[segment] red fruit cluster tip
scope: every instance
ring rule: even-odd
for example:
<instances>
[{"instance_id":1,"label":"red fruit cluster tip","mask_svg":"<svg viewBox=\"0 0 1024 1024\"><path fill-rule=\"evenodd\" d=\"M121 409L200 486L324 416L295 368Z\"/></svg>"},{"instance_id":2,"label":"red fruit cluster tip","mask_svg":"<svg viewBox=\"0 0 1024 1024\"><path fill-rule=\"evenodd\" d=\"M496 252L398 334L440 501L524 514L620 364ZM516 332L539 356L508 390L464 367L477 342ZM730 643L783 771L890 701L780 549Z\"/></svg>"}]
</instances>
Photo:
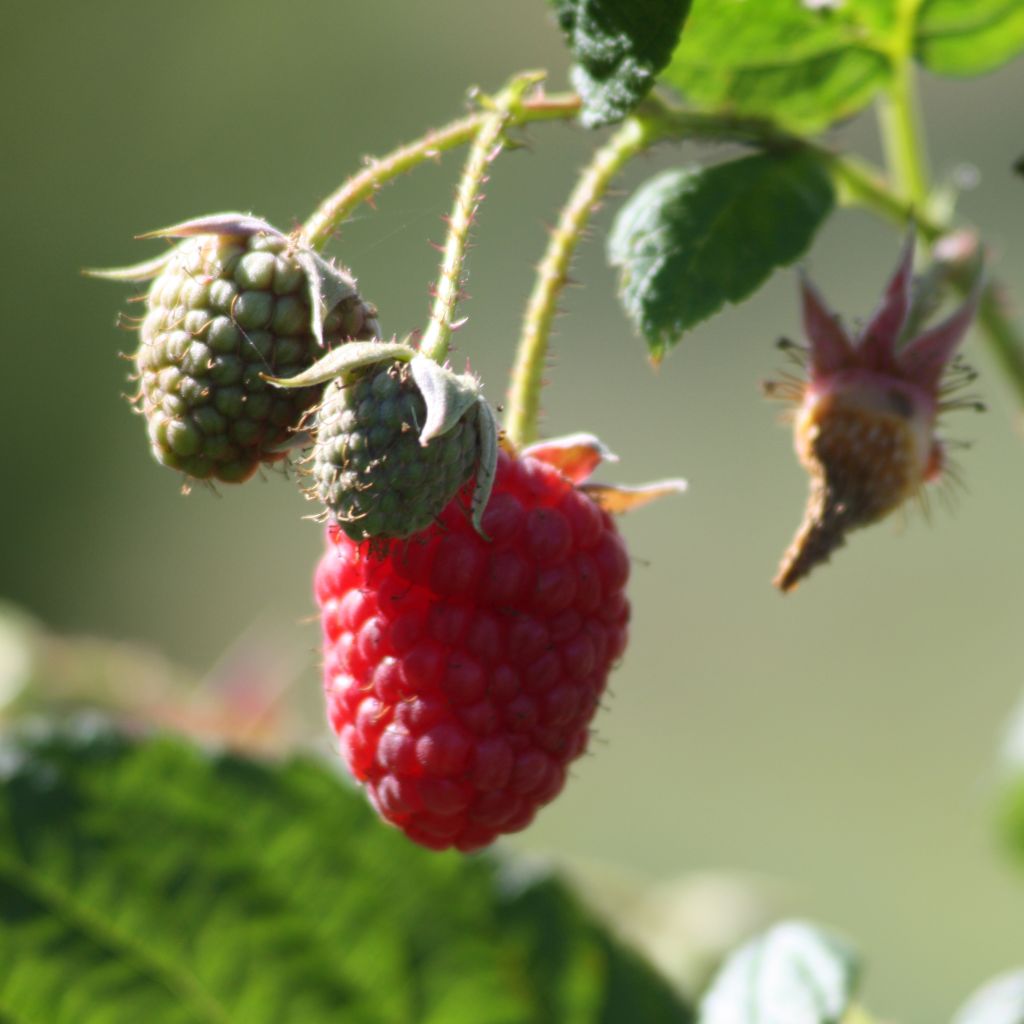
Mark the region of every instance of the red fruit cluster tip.
<instances>
[{"instance_id":1,"label":"red fruit cluster tip","mask_svg":"<svg viewBox=\"0 0 1024 1024\"><path fill-rule=\"evenodd\" d=\"M609 670L625 648L630 607L624 592L630 566L624 544L609 514L556 468L529 456L500 453L493 492L478 534L459 498L450 503L437 525L408 540L392 542L385 553L329 528L327 550L318 567L315 586L324 632L324 681L329 717L347 764L381 816L424 847L470 851L529 825L537 810L562 791L568 765L586 749L591 721L605 688Z\"/></svg>"}]
</instances>

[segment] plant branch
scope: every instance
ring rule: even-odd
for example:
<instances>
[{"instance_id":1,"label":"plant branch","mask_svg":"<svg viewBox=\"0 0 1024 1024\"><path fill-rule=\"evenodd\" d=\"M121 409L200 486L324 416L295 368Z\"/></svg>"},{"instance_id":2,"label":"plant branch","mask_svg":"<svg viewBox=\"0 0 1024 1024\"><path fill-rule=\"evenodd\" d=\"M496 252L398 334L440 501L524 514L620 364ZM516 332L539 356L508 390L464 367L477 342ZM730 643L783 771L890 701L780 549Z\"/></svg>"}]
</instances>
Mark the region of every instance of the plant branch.
<instances>
[{"instance_id":1,"label":"plant branch","mask_svg":"<svg viewBox=\"0 0 1024 1024\"><path fill-rule=\"evenodd\" d=\"M438 158L442 153L470 142L476 137L491 112L483 110L459 119L395 150L385 157L369 160L363 170L350 178L321 203L302 228L302 234L309 245L320 250L359 204L371 199L381 185L413 169L425 161ZM556 120L574 120L582 102L575 94L559 94L547 95L540 93L525 100L510 111L506 128L533 122Z\"/></svg>"},{"instance_id":2,"label":"plant branch","mask_svg":"<svg viewBox=\"0 0 1024 1024\"><path fill-rule=\"evenodd\" d=\"M485 180L488 166L501 150L503 136L515 108L521 104L525 92L538 82L537 73L525 73L514 78L498 96L487 102L488 109L480 125L467 158L457 191L453 208L448 220L449 228L429 325L420 344L420 353L440 364L446 358L461 288L462 269L470 231L481 196L480 189Z\"/></svg>"},{"instance_id":3,"label":"plant branch","mask_svg":"<svg viewBox=\"0 0 1024 1024\"><path fill-rule=\"evenodd\" d=\"M926 163L927 150L920 115L913 56L914 36L921 0L898 0L896 7L897 20L889 55L892 74L891 82L879 99L878 108L879 125L887 164L894 181L897 192L917 209L924 211L929 195L928 173Z\"/></svg>"},{"instance_id":4,"label":"plant branch","mask_svg":"<svg viewBox=\"0 0 1024 1024\"><path fill-rule=\"evenodd\" d=\"M909 45L907 25L912 26L919 0L901 0L900 14L904 28L890 58L899 71L878 112L887 156L898 184L892 186L881 171L856 158L835 153L822 145L784 131L766 119L676 109L653 94L632 117L649 134L644 147L660 138L734 142L770 150L797 146L809 148L829 168L846 202L858 205L900 226L914 222L922 239L932 244L951 227L935 218L928 207L927 178L912 62L896 57ZM357 206L371 198L381 185L450 150L473 141L492 112L483 110L459 119L370 163L326 199L303 226L302 235L311 246L321 249ZM587 208L579 224L562 237L563 280L558 284L555 250L558 228L540 268L556 269L545 286L539 278L527 311L527 323L537 315L531 347L541 353L525 362L525 325L515 372L539 359L539 368L529 371L539 383L513 383L508 423L516 430L535 431L539 394L530 399L531 388L538 391L555 299L564 283L564 273L589 215ZM1013 322L1003 287L992 281L983 296L978 322L986 342L1024 405L1024 338ZM506 128L539 121L574 120L582 103L577 95L539 93L523 100L509 112ZM957 280L957 288L964 293L970 285ZM543 314L543 303L550 302L551 311ZM613 174L633 155L631 151ZM542 286L549 299L539 296Z\"/></svg>"},{"instance_id":5,"label":"plant branch","mask_svg":"<svg viewBox=\"0 0 1024 1024\"><path fill-rule=\"evenodd\" d=\"M592 215L613 180L629 160L653 143L662 132L656 120L634 117L625 121L607 143L598 149L578 180L560 214L538 269L534 287L527 306L513 370L505 420L506 435L516 447L527 444L536 439L540 407L540 397L551 329L557 310L558 296L566 285L572 257Z\"/></svg>"}]
</instances>

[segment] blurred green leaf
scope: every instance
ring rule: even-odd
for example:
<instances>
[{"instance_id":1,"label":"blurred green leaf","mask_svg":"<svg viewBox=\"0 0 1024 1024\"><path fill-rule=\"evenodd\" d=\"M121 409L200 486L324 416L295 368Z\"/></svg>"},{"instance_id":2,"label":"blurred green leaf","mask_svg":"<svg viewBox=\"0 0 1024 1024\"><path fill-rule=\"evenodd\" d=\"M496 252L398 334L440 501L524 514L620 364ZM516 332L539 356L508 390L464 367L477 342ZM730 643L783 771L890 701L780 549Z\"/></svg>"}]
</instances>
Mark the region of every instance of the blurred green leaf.
<instances>
[{"instance_id":1,"label":"blurred green leaf","mask_svg":"<svg viewBox=\"0 0 1024 1024\"><path fill-rule=\"evenodd\" d=\"M1024 699L1022 699L1011 714L1001 752L1001 764L1003 775L1000 792L1000 822L1007 844L1017 859L1024 863Z\"/></svg>"},{"instance_id":2,"label":"blurred green leaf","mask_svg":"<svg viewBox=\"0 0 1024 1024\"><path fill-rule=\"evenodd\" d=\"M652 971L593 924L563 886L550 878L535 879L491 858L428 853L376 821L362 798L311 758L273 764L203 752L174 738L130 742L104 725L4 744L0 761L0 1019L60 1024L198 1022L428 1022L464 1024L689 1022L692 1015Z\"/></svg>"},{"instance_id":3,"label":"blurred green leaf","mask_svg":"<svg viewBox=\"0 0 1024 1024\"><path fill-rule=\"evenodd\" d=\"M871 0L844 3L833 9L792 0L758 0L756 5L744 0L695 0L687 29L660 80L682 91L695 107L767 117L793 130L815 132L862 109L889 79L892 68L884 46L892 28L892 5Z\"/></svg>"},{"instance_id":4,"label":"blurred green leaf","mask_svg":"<svg viewBox=\"0 0 1024 1024\"><path fill-rule=\"evenodd\" d=\"M678 40L692 0L551 0L575 61L571 76L573 85L585 102L581 119L589 128L616 122L626 116L649 92L658 73L666 66Z\"/></svg>"},{"instance_id":5,"label":"blurred green leaf","mask_svg":"<svg viewBox=\"0 0 1024 1024\"><path fill-rule=\"evenodd\" d=\"M954 1017L953 1024L1024 1024L1024 969L1001 975L985 984L970 997Z\"/></svg>"},{"instance_id":6,"label":"blurred green leaf","mask_svg":"<svg viewBox=\"0 0 1024 1024\"><path fill-rule=\"evenodd\" d=\"M860 967L856 954L844 941L812 925L797 921L779 924L746 944L728 958L702 1001L699 1014L699 1024L802 1024L837 1024L851 1005Z\"/></svg>"},{"instance_id":7,"label":"blurred green leaf","mask_svg":"<svg viewBox=\"0 0 1024 1024\"><path fill-rule=\"evenodd\" d=\"M726 301L737 302L753 293L777 267L792 262L806 250L814 234L834 205L833 188L826 172L812 155L803 151L786 154L760 154L706 168L695 166L664 171L639 188L618 214L608 240L608 262L620 269L620 297L625 310L647 341L653 357L659 359L684 331L718 311Z\"/></svg>"},{"instance_id":8,"label":"blurred green leaf","mask_svg":"<svg viewBox=\"0 0 1024 1024\"><path fill-rule=\"evenodd\" d=\"M991 71L1024 51L1024 4L1019 0L925 0L919 14L915 49L918 59L933 72L950 75L976 75Z\"/></svg>"}]
</instances>

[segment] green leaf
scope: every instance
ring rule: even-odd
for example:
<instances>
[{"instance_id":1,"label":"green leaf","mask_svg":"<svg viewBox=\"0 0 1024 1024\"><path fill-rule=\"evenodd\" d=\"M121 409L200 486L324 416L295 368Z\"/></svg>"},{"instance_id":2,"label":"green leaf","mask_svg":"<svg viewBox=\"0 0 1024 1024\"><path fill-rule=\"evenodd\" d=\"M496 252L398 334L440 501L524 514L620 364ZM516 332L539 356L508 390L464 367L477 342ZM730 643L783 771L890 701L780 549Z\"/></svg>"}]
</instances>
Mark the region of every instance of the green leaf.
<instances>
[{"instance_id":1,"label":"green leaf","mask_svg":"<svg viewBox=\"0 0 1024 1024\"><path fill-rule=\"evenodd\" d=\"M986 984L971 996L954 1017L953 1024L1024 1024L1024 970L1016 970L999 976Z\"/></svg>"},{"instance_id":2,"label":"green leaf","mask_svg":"<svg viewBox=\"0 0 1024 1024\"><path fill-rule=\"evenodd\" d=\"M701 1024L788 1024L798 1020L803 1024L837 1024L851 1005L858 978L859 966L856 954L846 942L810 924L793 921L780 924L746 944L728 958L702 1000L698 1019Z\"/></svg>"},{"instance_id":3,"label":"green leaf","mask_svg":"<svg viewBox=\"0 0 1024 1024\"><path fill-rule=\"evenodd\" d=\"M573 85L580 94L584 103L581 119L588 128L618 122L634 109L650 90L658 74L669 61L687 16L692 0L552 0L575 62L571 75Z\"/></svg>"},{"instance_id":4,"label":"green leaf","mask_svg":"<svg viewBox=\"0 0 1024 1024\"><path fill-rule=\"evenodd\" d=\"M101 727L46 735L0 748L0 1019L53 1024L157 1024L318 1022L464 1024L690 1022L692 1014L651 971L589 920L565 888L552 878L533 879L492 858L429 853L377 821L362 797L321 764L305 756L272 765L228 754L207 754L171 737L134 742Z\"/></svg>"},{"instance_id":5,"label":"green leaf","mask_svg":"<svg viewBox=\"0 0 1024 1024\"><path fill-rule=\"evenodd\" d=\"M1019 0L926 0L919 11L915 47L917 59L933 72L949 75L977 75L993 70L1024 51L1024 4Z\"/></svg>"},{"instance_id":6,"label":"green leaf","mask_svg":"<svg viewBox=\"0 0 1024 1024\"><path fill-rule=\"evenodd\" d=\"M830 178L811 153L797 151L786 154L760 154L706 168L696 166L665 171L639 188L619 212L608 240L608 260L620 269L620 298L627 313L646 340L656 360L688 329L718 311L725 302L738 302L753 293L777 267L792 262L807 249L813 235L835 204Z\"/></svg>"},{"instance_id":7,"label":"green leaf","mask_svg":"<svg viewBox=\"0 0 1024 1024\"><path fill-rule=\"evenodd\" d=\"M892 4L871 0L848 1L832 9L786 0L695 0L687 29L660 80L680 90L697 108L770 118L795 131L814 132L861 110L890 79L891 65L886 50L893 20Z\"/></svg>"}]
</instances>

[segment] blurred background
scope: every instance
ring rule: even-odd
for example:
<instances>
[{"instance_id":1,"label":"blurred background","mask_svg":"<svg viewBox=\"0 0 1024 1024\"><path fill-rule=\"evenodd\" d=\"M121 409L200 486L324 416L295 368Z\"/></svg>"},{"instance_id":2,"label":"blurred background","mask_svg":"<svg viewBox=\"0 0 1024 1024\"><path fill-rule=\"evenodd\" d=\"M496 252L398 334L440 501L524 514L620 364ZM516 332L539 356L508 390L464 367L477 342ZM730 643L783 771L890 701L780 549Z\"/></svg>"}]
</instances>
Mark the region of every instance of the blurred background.
<instances>
[{"instance_id":1,"label":"blurred background","mask_svg":"<svg viewBox=\"0 0 1024 1024\"><path fill-rule=\"evenodd\" d=\"M868 960L865 1001L884 1017L941 1020L980 980L1019 961L1024 944L1024 881L993 843L991 789L1002 725L1024 680L1024 484L1021 419L1012 394L976 337L966 347L989 412L951 414L945 431L973 445L958 456L966 485L951 513L937 502L929 524L918 510L861 534L789 598L768 585L802 512L805 483L776 407L759 398L758 383L781 367L775 337L799 334L794 273L781 271L756 298L700 327L654 372L616 304L602 239L619 200L609 201L579 258L556 340L544 429L596 431L622 458L605 476L629 483L679 473L691 481L688 495L633 514L623 524L634 558L632 644L597 723L597 739L563 796L508 847L583 863L604 891L709 874L762 880L776 910L816 918L853 936ZM518 68L548 67L552 89L566 87L567 57L543 2L298 2L9 5L0 69L6 142L1 168L5 381L0 409L0 594L11 604L0 623L0 692L36 675L83 694L116 661L126 696L170 704L178 679L200 678L246 694L255 678L275 715L324 751L310 577L322 540L295 485L276 472L243 488L180 494L180 481L150 459L142 425L122 397L134 338L114 325L130 296L125 286L83 279L80 268L132 263L161 249L132 236L203 212L250 209L288 230L371 154L380 154L463 112L468 86L495 89ZM468 271L468 323L456 340L499 402L531 279L559 205L599 137L554 123L530 128L531 147L506 154L494 167ZM1024 295L1024 184L1010 169L1021 148L1022 62L979 81L924 80L923 95L937 177L970 163L981 179L961 207L999 256L999 275ZM346 227L330 250L352 267L389 333L423 325L443 226L462 156L453 154L388 188ZM899 235L862 212L839 212L820 235L806 261L827 298L849 318L867 315L897 254ZM670 163L721 158L722 151L680 145L635 163L620 195ZM835 132L836 143L877 157L875 122L867 115ZM55 632L41 674L23 640L35 629ZM236 722L241 701L201 713L212 730ZM266 707L256 698L241 731L266 725Z\"/></svg>"}]
</instances>

